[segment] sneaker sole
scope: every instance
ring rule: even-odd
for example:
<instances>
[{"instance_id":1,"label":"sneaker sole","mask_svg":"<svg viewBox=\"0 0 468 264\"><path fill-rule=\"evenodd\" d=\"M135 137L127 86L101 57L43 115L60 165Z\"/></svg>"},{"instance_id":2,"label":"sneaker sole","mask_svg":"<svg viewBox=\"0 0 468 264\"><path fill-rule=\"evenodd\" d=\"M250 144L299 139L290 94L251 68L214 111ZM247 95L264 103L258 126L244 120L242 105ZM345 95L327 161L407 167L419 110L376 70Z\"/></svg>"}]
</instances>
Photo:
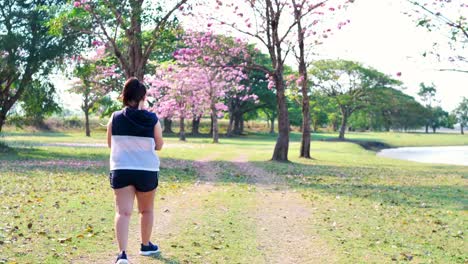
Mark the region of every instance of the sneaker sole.
<instances>
[{"instance_id":1,"label":"sneaker sole","mask_svg":"<svg viewBox=\"0 0 468 264\"><path fill-rule=\"evenodd\" d=\"M158 250L154 251L140 251L140 255L144 256L148 256L156 254L159 254L160 252L159 248Z\"/></svg>"},{"instance_id":2,"label":"sneaker sole","mask_svg":"<svg viewBox=\"0 0 468 264\"><path fill-rule=\"evenodd\" d=\"M115 263L118 264L129 264L128 260L122 259L120 260L119 260Z\"/></svg>"}]
</instances>

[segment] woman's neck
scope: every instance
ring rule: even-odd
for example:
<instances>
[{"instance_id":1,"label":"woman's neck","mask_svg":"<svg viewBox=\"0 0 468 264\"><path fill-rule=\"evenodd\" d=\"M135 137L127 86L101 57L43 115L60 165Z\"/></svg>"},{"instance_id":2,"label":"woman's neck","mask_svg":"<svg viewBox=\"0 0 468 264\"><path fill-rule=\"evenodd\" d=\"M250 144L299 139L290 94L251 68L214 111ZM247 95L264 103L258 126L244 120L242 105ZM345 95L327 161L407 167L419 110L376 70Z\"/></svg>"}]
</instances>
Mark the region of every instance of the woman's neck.
<instances>
[{"instance_id":1,"label":"woman's neck","mask_svg":"<svg viewBox=\"0 0 468 264\"><path fill-rule=\"evenodd\" d=\"M143 110L145 108L144 103L145 105L145 101L144 100L140 101L137 105L137 103L132 103L128 105L128 107L140 110Z\"/></svg>"},{"instance_id":2,"label":"woman's neck","mask_svg":"<svg viewBox=\"0 0 468 264\"><path fill-rule=\"evenodd\" d=\"M143 110L144 108L144 102L145 104L144 100L143 100L139 102L138 106L138 110Z\"/></svg>"}]
</instances>

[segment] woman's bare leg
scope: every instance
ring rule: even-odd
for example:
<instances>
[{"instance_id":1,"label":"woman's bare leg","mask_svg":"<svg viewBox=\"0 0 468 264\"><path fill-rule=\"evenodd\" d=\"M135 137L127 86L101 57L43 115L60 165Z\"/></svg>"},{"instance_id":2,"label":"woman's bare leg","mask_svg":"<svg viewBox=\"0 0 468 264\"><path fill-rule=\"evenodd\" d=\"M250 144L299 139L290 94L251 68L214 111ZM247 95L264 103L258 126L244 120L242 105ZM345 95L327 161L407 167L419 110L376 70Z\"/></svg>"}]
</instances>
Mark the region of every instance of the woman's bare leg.
<instances>
[{"instance_id":1,"label":"woman's bare leg","mask_svg":"<svg viewBox=\"0 0 468 264\"><path fill-rule=\"evenodd\" d=\"M150 240L152 231L154 215L154 199L156 190L147 192L136 192L136 195L138 203L138 207L140 215L141 235L142 244L147 246Z\"/></svg>"},{"instance_id":2,"label":"woman's bare leg","mask_svg":"<svg viewBox=\"0 0 468 264\"><path fill-rule=\"evenodd\" d=\"M135 196L135 190L134 186L128 186L123 188L118 189L114 189L115 197L115 206L116 210L115 223L115 230L116 236L119 246L120 251L127 251L128 238L129 226L130 218L132 213L134 200Z\"/></svg>"}]
</instances>

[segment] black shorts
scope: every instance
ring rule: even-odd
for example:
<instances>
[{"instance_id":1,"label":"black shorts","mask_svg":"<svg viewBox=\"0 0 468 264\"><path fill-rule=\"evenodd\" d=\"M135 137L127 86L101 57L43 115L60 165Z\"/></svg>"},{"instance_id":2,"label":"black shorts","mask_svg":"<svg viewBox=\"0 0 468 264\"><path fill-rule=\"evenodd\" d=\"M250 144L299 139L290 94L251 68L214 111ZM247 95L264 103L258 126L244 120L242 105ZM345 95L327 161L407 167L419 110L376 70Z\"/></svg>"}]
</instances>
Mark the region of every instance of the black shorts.
<instances>
[{"instance_id":1,"label":"black shorts","mask_svg":"<svg viewBox=\"0 0 468 264\"><path fill-rule=\"evenodd\" d=\"M129 170L112 170L109 176L110 184L113 189L119 189L131 185L133 185L138 192L146 192L151 191L157 188L158 184L158 171Z\"/></svg>"}]
</instances>

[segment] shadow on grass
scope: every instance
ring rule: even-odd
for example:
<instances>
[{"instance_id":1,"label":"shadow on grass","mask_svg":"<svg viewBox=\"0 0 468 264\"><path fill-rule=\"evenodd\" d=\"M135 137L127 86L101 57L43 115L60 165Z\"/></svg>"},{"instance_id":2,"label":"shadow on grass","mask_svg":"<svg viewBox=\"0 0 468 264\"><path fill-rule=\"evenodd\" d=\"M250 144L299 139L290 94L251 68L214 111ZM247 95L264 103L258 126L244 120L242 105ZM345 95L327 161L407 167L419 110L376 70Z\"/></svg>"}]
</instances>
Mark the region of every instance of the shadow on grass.
<instances>
[{"instance_id":1,"label":"shadow on grass","mask_svg":"<svg viewBox=\"0 0 468 264\"><path fill-rule=\"evenodd\" d=\"M434 166L412 171L393 167L334 166L324 165L314 165L295 163L288 164L268 163L257 162L256 166L265 168L269 167L269 171L278 173L287 179L290 185L296 188L313 190L332 195L332 197L339 196L346 196L352 198L366 199L388 205L424 208L452 208L456 210L467 210L468 198L465 186L455 183L447 184L447 180L453 177L468 178L468 168L460 167L456 170L447 171L447 166ZM437 176L442 181L443 185L437 184L431 185Z\"/></svg>"},{"instance_id":2,"label":"shadow on grass","mask_svg":"<svg viewBox=\"0 0 468 264\"><path fill-rule=\"evenodd\" d=\"M468 197L465 186L455 183L447 185L446 180L451 177L464 178L468 177L468 170L461 166L459 170L452 170L448 172L446 166L435 166L413 171L408 171L404 169L391 167L380 167L313 165L294 163L251 162L255 167L262 168L267 172L263 174L280 175L291 187L312 190L331 195L331 197L344 196L352 198L365 199L392 206L401 206L417 208L452 208L456 210L466 210L468 202ZM218 168L219 173L216 183L237 183L254 185L258 183L253 175L244 175L240 173L238 167L247 166L246 162L209 161L206 166ZM431 185L432 181L437 177L445 183Z\"/></svg>"},{"instance_id":3,"label":"shadow on grass","mask_svg":"<svg viewBox=\"0 0 468 264\"><path fill-rule=\"evenodd\" d=\"M107 160L109 156L108 152L105 150L100 153L96 153L95 148L93 149L80 148L80 152L75 148L66 147L53 147L45 149L40 148L28 147L22 147L16 148L10 147L10 151L4 155L0 155L0 161L10 161L35 160L77 160ZM67 148L68 151L64 152L63 149Z\"/></svg>"},{"instance_id":4,"label":"shadow on grass","mask_svg":"<svg viewBox=\"0 0 468 264\"><path fill-rule=\"evenodd\" d=\"M334 196L346 196L352 198L365 199L389 205L423 208L427 207L436 208L453 208L457 210L466 209L468 202L465 185L459 184L460 180L468 178L468 168L464 167L455 168L444 166L423 166L418 168L406 167L401 168L389 165L375 166L344 166L292 163L258 162L250 162L250 166L261 168L266 174L277 175L294 188L309 189ZM64 153L62 149L53 149L17 148L10 152L0 155L0 163L4 172L16 173L20 167L23 172L30 170L40 170L53 173L60 172L97 170L107 175L108 165L108 152L96 153L95 149L85 150L78 153L76 150ZM193 160L165 158L161 164L161 181L171 183L191 183L204 180L204 175L199 175ZM206 161L206 167L213 168L217 175L213 182L221 184L243 184L254 185L258 184L254 175L245 175L238 169L244 166L248 167L246 162L216 161ZM433 183L434 180L440 181L444 184ZM458 179L451 183L449 179Z\"/></svg>"},{"instance_id":5,"label":"shadow on grass","mask_svg":"<svg viewBox=\"0 0 468 264\"><path fill-rule=\"evenodd\" d=\"M18 137L52 137L50 138L59 137L57 138L64 137L70 137L72 136L63 132L49 131L46 132L3 132L0 134L1 136Z\"/></svg>"},{"instance_id":6,"label":"shadow on grass","mask_svg":"<svg viewBox=\"0 0 468 264\"><path fill-rule=\"evenodd\" d=\"M163 257L165 256L161 253L158 254L150 256L148 256L148 258L158 260L163 263L168 264L180 264L181 262L179 260L171 258Z\"/></svg>"}]
</instances>

